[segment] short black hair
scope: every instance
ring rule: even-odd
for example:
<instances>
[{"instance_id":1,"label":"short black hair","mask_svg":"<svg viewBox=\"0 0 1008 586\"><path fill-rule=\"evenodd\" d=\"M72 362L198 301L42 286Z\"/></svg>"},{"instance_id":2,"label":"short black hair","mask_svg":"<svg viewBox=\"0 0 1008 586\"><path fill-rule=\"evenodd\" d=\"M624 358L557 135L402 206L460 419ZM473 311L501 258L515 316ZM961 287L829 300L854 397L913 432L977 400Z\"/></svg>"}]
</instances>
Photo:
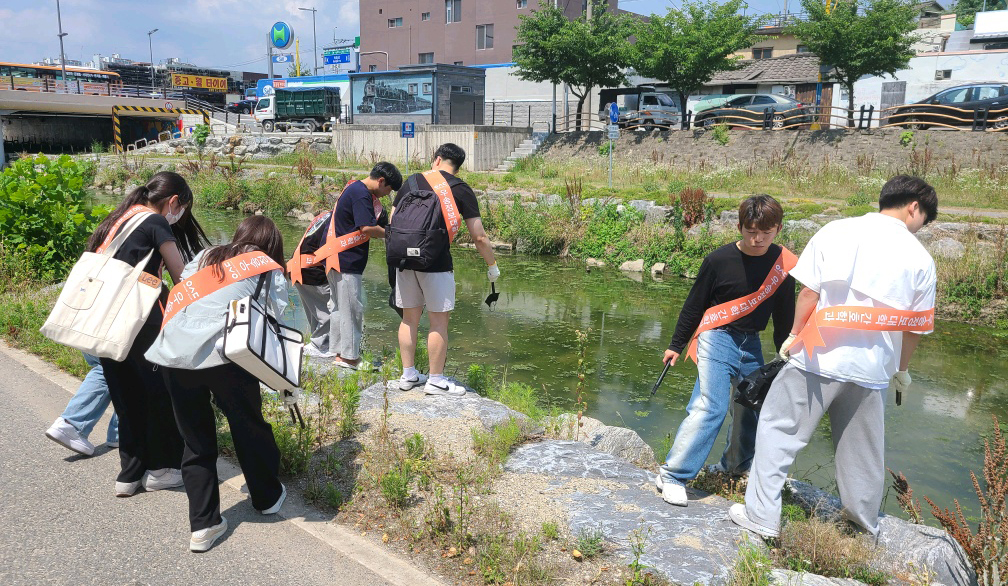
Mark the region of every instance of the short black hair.
<instances>
[{"instance_id":1,"label":"short black hair","mask_svg":"<svg viewBox=\"0 0 1008 586\"><path fill-rule=\"evenodd\" d=\"M891 178L882 188L879 199L879 207L880 211L897 208L901 208L916 201L926 216L925 224L932 222L936 218L938 209L938 201L935 189L921 178L907 175L898 175Z\"/></svg>"},{"instance_id":2,"label":"short black hair","mask_svg":"<svg viewBox=\"0 0 1008 586\"><path fill-rule=\"evenodd\" d=\"M450 162L456 172L464 163L466 156L465 151L460 147L453 143L444 143L437 148L433 157L435 159L439 157Z\"/></svg>"},{"instance_id":3,"label":"short black hair","mask_svg":"<svg viewBox=\"0 0 1008 586\"><path fill-rule=\"evenodd\" d=\"M403 181L402 175L396 166L389 162L382 161L376 164L371 171L369 177L375 180L384 178L386 185L390 186L394 191L398 192L402 185Z\"/></svg>"},{"instance_id":4,"label":"short black hair","mask_svg":"<svg viewBox=\"0 0 1008 586\"><path fill-rule=\"evenodd\" d=\"M742 201L739 207L739 227L744 229L754 227L760 230L769 230L781 226L784 214L781 204L772 196L764 194L756 194Z\"/></svg>"}]
</instances>

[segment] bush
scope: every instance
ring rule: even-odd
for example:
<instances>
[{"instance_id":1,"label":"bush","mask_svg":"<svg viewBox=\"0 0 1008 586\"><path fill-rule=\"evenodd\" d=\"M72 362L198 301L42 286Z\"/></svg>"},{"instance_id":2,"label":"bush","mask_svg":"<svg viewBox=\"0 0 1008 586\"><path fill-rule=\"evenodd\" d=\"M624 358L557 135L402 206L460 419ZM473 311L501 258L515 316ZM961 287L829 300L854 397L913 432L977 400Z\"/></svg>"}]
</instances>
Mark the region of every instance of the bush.
<instances>
[{"instance_id":1,"label":"bush","mask_svg":"<svg viewBox=\"0 0 1008 586\"><path fill-rule=\"evenodd\" d=\"M409 486L413 477L412 471L408 465L404 463L397 467L383 474L379 482L380 490L383 497L389 506L395 508L401 508L405 505L409 495Z\"/></svg>"},{"instance_id":2,"label":"bush","mask_svg":"<svg viewBox=\"0 0 1008 586\"><path fill-rule=\"evenodd\" d=\"M473 443L473 448L475 452L485 458L493 465L501 465L512 449L522 441L524 435L519 426L513 418L506 423L495 426L491 431L484 431L479 428L473 428L471 432Z\"/></svg>"},{"instance_id":3,"label":"bush","mask_svg":"<svg viewBox=\"0 0 1008 586\"><path fill-rule=\"evenodd\" d=\"M581 552L585 559L594 557L603 552L603 534L601 530L597 529L589 529L583 528L578 531L575 543L575 547Z\"/></svg>"},{"instance_id":4,"label":"bush","mask_svg":"<svg viewBox=\"0 0 1008 586\"><path fill-rule=\"evenodd\" d=\"M103 206L93 206L85 190L85 169L65 154L55 160L39 155L19 159L0 174L0 247L12 254L31 261L32 265L58 279L65 275L80 256L88 238L109 210Z\"/></svg>"},{"instance_id":5,"label":"bush","mask_svg":"<svg viewBox=\"0 0 1008 586\"><path fill-rule=\"evenodd\" d=\"M865 194L860 192L847 198L846 202L849 207L855 207L869 205L873 204L876 200Z\"/></svg>"},{"instance_id":6,"label":"bush","mask_svg":"<svg viewBox=\"0 0 1008 586\"><path fill-rule=\"evenodd\" d=\"M682 209L682 220L686 231L693 226L704 222L705 218L705 212L709 199L706 191L700 188L692 188L686 187L678 194L678 199Z\"/></svg>"},{"instance_id":7,"label":"bush","mask_svg":"<svg viewBox=\"0 0 1008 586\"><path fill-rule=\"evenodd\" d=\"M724 123L721 123L714 126L712 133L712 138L721 145L724 146L729 142L729 130L728 125Z\"/></svg>"},{"instance_id":8,"label":"bush","mask_svg":"<svg viewBox=\"0 0 1008 586\"><path fill-rule=\"evenodd\" d=\"M608 157L610 153L612 148L612 144L609 140L601 144L598 149L599 156Z\"/></svg>"}]
</instances>

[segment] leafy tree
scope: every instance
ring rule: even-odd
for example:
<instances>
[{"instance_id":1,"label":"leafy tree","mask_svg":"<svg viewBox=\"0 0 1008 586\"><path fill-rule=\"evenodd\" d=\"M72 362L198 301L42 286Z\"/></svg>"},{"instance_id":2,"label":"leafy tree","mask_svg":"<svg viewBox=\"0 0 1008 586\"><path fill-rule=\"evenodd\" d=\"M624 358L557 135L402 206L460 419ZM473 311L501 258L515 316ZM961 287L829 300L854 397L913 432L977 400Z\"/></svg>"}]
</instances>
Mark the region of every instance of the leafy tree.
<instances>
[{"instance_id":1,"label":"leafy tree","mask_svg":"<svg viewBox=\"0 0 1008 586\"><path fill-rule=\"evenodd\" d=\"M915 53L911 48L917 37L913 32L916 28L917 9L911 0L845 0L838 3L829 12L821 0L800 0L808 19L789 26L787 31L797 37L819 58L821 63L832 68L823 78L841 83L848 92L848 127L853 127L854 83L864 75L883 76L905 68Z\"/></svg>"},{"instance_id":2,"label":"leafy tree","mask_svg":"<svg viewBox=\"0 0 1008 586\"><path fill-rule=\"evenodd\" d=\"M629 64L629 38L634 30L630 15L610 12L604 0L593 0L591 19L585 14L572 21L567 19L561 9L552 5L543 7L528 16L522 16L517 32L517 44L513 57L519 77L524 80L539 82L567 83L578 100L577 113L577 128L581 128L582 110L585 101L595 87L611 87L626 83L625 69Z\"/></svg>"},{"instance_id":3,"label":"leafy tree","mask_svg":"<svg viewBox=\"0 0 1008 586\"><path fill-rule=\"evenodd\" d=\"M700 88L718 72L736 69L742 57L731 57L734 53L757 42L755 31L764 21L764 17L749 17L738 14L744 4L744 0L729 0L722 4L715 1L702 2L685 0L680 9L670 8L665 16L651 15L649 22L641 22L635 29L636 43L631 50L633 66L640 75L664 81L678 93L681 111L685 113L687 97Z\"/></svg>"},{"instance_id":4,"label":"leafy tree","mask_svg":"<svg viewBox=\"0 0 1008 586\"><path fill-rule=\"evenodd\" d=\"M288 77L296 77L307 76L311 75L310 71L304 67L298 67L298 63L296 61L291 63L288 67Z\"/></svg>"},{"instance_id":5,"label":"leafy tree","mask_svg":"<svg viewBox=\"0 0 1008 586\"><path fill-rule=\"evenodd\" d=\"M952 9L946 12L956 14L956 22L965 26L974 25L976 13L985 10L1003 10L1007 7L1005 0L958 0Z\"/></svg>"}]
</instances>

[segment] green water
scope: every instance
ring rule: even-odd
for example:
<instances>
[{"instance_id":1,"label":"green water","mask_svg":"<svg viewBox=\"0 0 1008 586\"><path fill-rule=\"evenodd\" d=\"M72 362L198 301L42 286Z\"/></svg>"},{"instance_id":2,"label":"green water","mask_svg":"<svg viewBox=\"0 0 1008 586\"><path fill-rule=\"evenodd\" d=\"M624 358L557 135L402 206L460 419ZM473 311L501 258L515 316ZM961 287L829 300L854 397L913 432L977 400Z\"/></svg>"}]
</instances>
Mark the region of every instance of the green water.
<instances>
[{"instance_id":1,"label":"green water","mask_svg":"<svg viewBox=\"0 0 1008 586\"><path fill-rule=\"evenodd\" d=\"M672 334L678 312L692 282L677 278L657 282L646 277L639 283L612 270L586 272L582 263L514 255L500 256L499 301L491 311L482 303L489 291L483 261L474 250L454 248L457 306L450 323L447 373L462 375L470 362L492 365L512 379L542 390L544 398L562 408L573 409L576 361L575 330L589 330L587 414L609 424L633 428L661 455L663 438L678 429L697 373L693 363L682 363L671 369L656 397L649 398L650 389L660 371L660 358ZM943 507L958 497L968 517L978 512L969 472L982 469L983 439L991 429L992 415L1008 422L1007 345L988 328L940 322L934 334L924 338L911 366L915 383L898 408L890 394L886 417L886 466L906 474L917 498L927 496ZM383 246L375 241L365 275L366 307L366 337L369 344L395 346L398 317L387 305L388 290ZM827 418L810 444L800 455L791 473L823 487L834 488L832 450ZM198 210L197 215L215 243L227 240L242 217L235 213ZM305 226L283 219L278 222L285 236L285 251L289 257ZM708 461L717 461L724 446L723 432ZM894 493L886 497L885 511L899 512ZM765 357L772 356L771 335L763 335ZM305 317L297 310L293 314L303 327ZM934 523L922 498L926 519Z\"/></svg>"}]
</instances>

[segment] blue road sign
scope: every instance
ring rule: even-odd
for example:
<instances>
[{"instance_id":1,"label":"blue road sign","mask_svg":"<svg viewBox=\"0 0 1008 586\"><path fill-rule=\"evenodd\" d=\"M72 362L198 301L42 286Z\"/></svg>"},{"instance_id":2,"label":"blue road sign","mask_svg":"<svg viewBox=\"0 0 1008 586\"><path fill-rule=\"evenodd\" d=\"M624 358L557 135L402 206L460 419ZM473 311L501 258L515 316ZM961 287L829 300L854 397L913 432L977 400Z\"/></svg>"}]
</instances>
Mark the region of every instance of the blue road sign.
<instances>
[{"instance_id":1,"label":"blue road sign","mask_svg":"<svg viewBox=\"0 0 1008 586\"><path fill-rule=\"evenodd\" d=\"M288 54L282 54L278 55L273 55L272 58L273 63L289 63L294 61L293 56Z\"/></svg>"},{"instance_id":2,"label":"blue road sign","mask_svg":"<svg viewBox=\"0 0 1008 586\"><path fill-rule=\"evenodd\" d=\"M324 65L347 64L351 62L349 53L345 54L323 55Z\"/></svg>"},{"instance_id":3,"label":"blue road sign","mask_svg":"<svg viewBox=\"0 0 1008 586\"><path fill-rule=\"evenodd\" d=\"M401 122L401 138L414 138L414 122Z\"/></svg>"},{"instance_id":4,"label":"blue road sign","mask_svg":"<svg viewBox=\"0 0 1008 586\"><path fill-rule=\"evenodd\" d=\"M609 103L609 116L611 124L617 124L619 120L619 110L618 106L615 102Z\"/></svg>"}]
</instances>

